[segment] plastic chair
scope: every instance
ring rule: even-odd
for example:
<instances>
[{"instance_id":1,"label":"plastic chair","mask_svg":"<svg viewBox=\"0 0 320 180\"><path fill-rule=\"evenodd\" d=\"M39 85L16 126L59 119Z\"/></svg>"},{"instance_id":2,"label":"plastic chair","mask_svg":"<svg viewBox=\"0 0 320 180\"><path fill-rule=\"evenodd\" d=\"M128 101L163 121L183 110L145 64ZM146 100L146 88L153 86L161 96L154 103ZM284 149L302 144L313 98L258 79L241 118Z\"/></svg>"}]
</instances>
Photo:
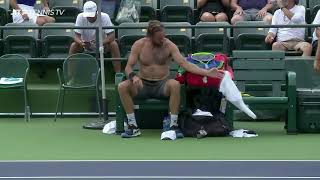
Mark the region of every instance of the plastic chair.
<instances>
[{"instance_id":1,"label":"plastic chair","mask_svg":"<svg viewBox=\"0 0 320 180\"><path fill-rule=\"evenodd\" d=\"M146 22L142 22L140 23L122 23L118 26L121 27L131 26L138 27L135 29L118 29L118 37L121 56L124 57L128 56L129 51L130 53L131 48L135 41L146 36L146 32L147 32L146 28L148 25L148 23Z\"/></svg>"},{"instance_id":2,"label":"plastic chair","mask_svg":"<svg viewBox=\"0 0 320 180\"><path fill-rule=\"evenodd\" d=\"M3 26L8 23L9 14L8 12L10 5L9 3L11 2L8 0L1 0L0 3L0 25Z\"/></svg>"},{"instance_id":3,"label":"plastic chair","mask_svg":"<svg viewBox=\"0 0 320 180\"><path fill-rule=\"evenodd\" d=\"M49 3L50 8L55 12L54 19L55 17L56 22L75 22L78 14L80 13L83 7L83 0L50 0ZM57 14L58 10L62 12L62 11L65 13L61 14Z\"/></svg>"},{"instance_id":4,"label":"plastic chair","mask_svg":"<svg viewBox=\"0 0 320 180\"><path fill-rule=\"evenodd\" d=\"M43 42L42 55L43 57L52 58L66 58L68 55L69 48L74 38L74 30L72 29L43 29L41 33L41 38ZM47 27L54 26L65 27L70 26L74 26L74 23L48 23L43 26Z\"/></svg>"},{"instance_id":5,"label":"plastic chair","mask_svg":"<svg viewBox=\"0 0 320 180\"><path fill-rule=\"evenodd\" d=\"M37 27L37 25L36 24L28 23L9 23L5 25L7 26L14 27L20 26L21 27L28 27L24 29L9 29L3 30L4 44L4 53L7 54L19 54L24 56L28 58L33 57L31 58L37 57L37 48L38 30L36 29L32 29L33 27Z\"/></svg>"},{"instance_id":6,"label":"plastic chair","mask_svg":"<svg viewBox=\"0 0 320 180\"><path fill-rule=\"evenodd\" d=\"M97 60L91 55L82 53L78 53L70 56L64 61L62 69L58 68L57 71L58 76L60 85L58 98L56 106L55 119L56 122L59 106L61 106L60 113L63 117L63 111L64 99L65 91L69 89L95 89L99 114L101 118L101 111L99 99L99 84L98 86L100 70ZM62 103L60 101L62 95Z\"/></svg>"},{"instance_id":7,"label":"plastic chair","mask_svg":"<svg viewBox=\"0 0 320 180\"><path fill-rule=\"evenodd\" d=\"M227 34L226 41L224 41L224 29L220 27L230 25L228 22L200 22L196 24L195 33L195 40L196 44L195 48L197 52L220 52L229 53L228 50L230 38L230 28L227 28ZM198 28L196 27L207 26L209 25L213 26L215 27L207 28Z\"/></svg>"},{"instance_id":8,"label":"plastic chair","mask_svg":"<svg viewBox=\"0 0 320 180\"><path fill-rule=\"evenodd\" d=\"M268 32L268 28L258 28L254 26L261 25L267 25L267 23L262 21L240 21L236 23L236 26L246 25L250 25L253 27L251 28L234 28L233 35L233 36L235 40L236 49L239 50L266 50L270 49L266 43L265 42L265 38Z\"/></svg>"},{"instance_id":9,"label":"plastic chair","mask_svg":"<svg viewBox=\"0 0 320 180\"><path fill-rule=\"evenodd\" d=\"M29 69L29 65L28 60L24 57L20 55L14 54L8 54L0 57L0 78L22 78L21 82L14 83L10 83L10 80L18 80L16 79L7 79L7 80L3 82L0 80L2 83L0 86L1 89L15 88L16 89L23 89L24 95L24 102L25 120L29 122L31 114L30 106L28 101L27 82L27 78Z\"/></svg>"},{"instance_id":10,"label":"plastic chair","mask_svg":"<svg viewBox=\"0 0 320 180\"><path fill-rule=\"evenodd\" d=\"M193 18L194 0L160 0L160 8L159 8L161 12L161 21L166 22L188 22L192 24L193 22Z\"/></svg>"},{"instance_id":11,"label":"plastic chair","mask_svg":"<svg viewBox=\"0 0 320 180\"><path fill-rule=\"evenodd\" d=\"M317 13L320 8L320 0L309 0L308 4L310 9L310 14L311 16L310 23L312 23Z\"/></svg>"},{"instance_id":12,"label":"plastic chair","mask_svg":"<svg viewBox=\"0 0 320 180\"><path fill-rule=\"evenodd\" d=\"M182 54L185 56L190 53L191 53L192 49L191 38L192 40L192 29L188 28L170 28L170 26L190 26L190 23L186 22L163 22L162 24L166 27L165 31L166 33L166 37L176 44Z\"/></svg>"},{"instance_id":13,"label":"plastic chair","mask_svg":"<svg viewBox=\"0 0 320 180\"><path fill-rule=\"evenodd\" d=\"M140 0L141 4L140 21L141 22L148 22L150 20L157 19L157 15L156 11L157 7L157 0Z\"/></svg>"}]
</instances>

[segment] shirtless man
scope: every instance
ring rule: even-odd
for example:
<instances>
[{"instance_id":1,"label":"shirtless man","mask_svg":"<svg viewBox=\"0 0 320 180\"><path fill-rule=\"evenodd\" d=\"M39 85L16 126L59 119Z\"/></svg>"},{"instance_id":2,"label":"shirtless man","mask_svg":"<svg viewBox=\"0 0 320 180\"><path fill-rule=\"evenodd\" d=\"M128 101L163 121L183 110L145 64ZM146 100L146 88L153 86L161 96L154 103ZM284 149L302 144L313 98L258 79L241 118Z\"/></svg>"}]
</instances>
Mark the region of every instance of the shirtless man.
<instances>
[{"instance_id":1,"label":"shirtless man","mask_svg":"<svg viewBox=\"0 0 320 180\"><path fill-rule=\"evenodd\" d=\"M141 133L137 125L134 113L134 109L133 98L140 98L144 99L151 98L155 98L159 99L164 98L169 98L170 122L170 129L175 130L178 126L177 122L179 109L180 97L180 86L179 82L173 79L168 79L169 73L169 69L172 59L187 71L204 76L219 78L222 78L224 74L215 68L208 70L199 68L195 65L188 63L180 53L176 45L166 38L165 37L165 33L163 25L158 20L154 20L149 22L147 30L147 35L146 37L136 41L133 45L131 51L125 70L128 80L125 81L119 84L118 89L122 103L127 115L128 123L128 130L121 134L122 137L127 138L139 136ZM140 66L140 70L138 74L133 73L133 68L138 62Z\"/></svg>"}]
</instances>

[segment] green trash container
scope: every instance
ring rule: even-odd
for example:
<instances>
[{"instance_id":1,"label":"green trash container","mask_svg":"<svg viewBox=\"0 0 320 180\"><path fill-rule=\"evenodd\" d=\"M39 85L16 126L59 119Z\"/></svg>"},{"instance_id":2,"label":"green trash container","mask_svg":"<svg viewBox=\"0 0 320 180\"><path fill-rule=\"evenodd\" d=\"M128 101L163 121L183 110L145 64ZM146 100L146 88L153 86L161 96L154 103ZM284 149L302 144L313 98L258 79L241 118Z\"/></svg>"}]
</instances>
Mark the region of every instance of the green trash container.
<instances>
[{"instance_id":1,"label":"green trash container","mask_svg":"<svg viewBox=\"0 0 320 180\"><path fill-rule=\"evenodd\" d=\"M297 109L297 124L298 130L299 132L312 133L319 133L320 131L320 89L310 89L300 88L302 89L297 89L297 96L298 94L297 101L298 104Z\"/></svg>"}]
</instances>

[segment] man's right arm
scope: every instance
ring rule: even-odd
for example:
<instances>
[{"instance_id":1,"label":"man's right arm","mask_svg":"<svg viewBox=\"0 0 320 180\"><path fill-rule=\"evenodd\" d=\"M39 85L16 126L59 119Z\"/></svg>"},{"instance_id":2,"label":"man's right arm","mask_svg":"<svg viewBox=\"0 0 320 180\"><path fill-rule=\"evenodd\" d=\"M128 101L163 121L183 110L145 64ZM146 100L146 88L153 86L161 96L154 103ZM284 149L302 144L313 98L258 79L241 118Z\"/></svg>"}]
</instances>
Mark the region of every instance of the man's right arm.
<instances>
[{"instance_id":1,"label":"man's right arm","mask_svg":"<svg viewBox=\"0 0 320 180\"><path fill-rule=\"evenodd\" d=\"M83 41L82 43L81 37L81 34L76 32L75 33L74 41L77 43L82 45Z\"/></svg>"},{"instance_id":2,"label":"man's right arm","mask_svg":"<svg viewBox=\"0 0 320 180\"><path fill-rule=\"evenodd\" d=\"M265 40L266 43L270 43L271 44L274 40L277 34L278 29L276 28L270 28ZM279 10L275 12L272 18L272 22L271 25L275 25L279 24L277 22L278 14Z\"/></svg>"},{"instance_id":3,"label":"man's right arm","mask_svg":"<svg viewBox=\"0 0 320 180\"><path fill-rule=\"evenodd\" d=\"M131 50L127 63L126 68L125 66L125 70L127 77L130 77L130 74L132 74L134 65L137 64L140 50L141 48L141 40L139 40L135 42L132 47Z\"/></svg>"}]
</instances>

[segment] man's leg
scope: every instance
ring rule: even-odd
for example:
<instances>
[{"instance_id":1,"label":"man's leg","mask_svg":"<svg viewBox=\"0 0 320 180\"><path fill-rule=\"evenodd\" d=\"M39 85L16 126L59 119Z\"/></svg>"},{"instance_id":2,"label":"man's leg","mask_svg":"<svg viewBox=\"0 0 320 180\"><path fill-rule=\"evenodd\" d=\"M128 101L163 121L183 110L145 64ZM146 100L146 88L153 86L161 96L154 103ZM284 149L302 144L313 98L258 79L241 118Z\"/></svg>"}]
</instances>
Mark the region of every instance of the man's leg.
<instances>
[{"instance_id":1,"label":"man's leg","mask_svg":"<svg viewBox=\"0 0 320 180\"><path fill-rule=\"evenodd\" d=\"M239 21L244 21L244 15L242 15L234 14L231 20L231 24L234 25Z\"/></svg>"},{"instance_id":2,"label":"man's leg","mask_svg":"<svg viewBox=\"0 0 320 180\"><path fill-rule=\"evenodd\" d=\"M169 102L170 116L171 124L170 122L170 127L176 127L178 126L177 119L178 121L178 117L180 102L180 83L177 81L173 79L171 79L167 81L164 89L165 93L165 95L169 97Z\"/></svg>"},{"instance_id":3,"label":"man's leg","mask_svg":"<svg viewBox=\"0 0 320 180\"><path fill-rule=\"evenodd\" d=\"M52 17L46 16L38 16L36 21L36 25L37 23L40 27L41 26L47 23L54 23L55 21L56 20Z\"/></svg>"},{"instance_id":4,"label":"man's leg","mask_svg":"<svg viewBox=\"0 0 320 180\"><path fill-rule=\"evenodd\" d=\"M285 42L274 42L272 45L272 50L278 50L285 51L288 49L282 44Z\"/></svg>"},{"instance_id":5,"label":"man's leg","mask_svg":"<svg viewBox=\"0 0 320 180\"><path fill-rule=\"evenodd\" d=\"M138 128L138 126L135 118L134 109L133 96L134 98L137 94L137 89L135 88L130 80L125 80L127 81L121 82L118 86L118 90L119 94L122 104L127 116L128 122L128 131L127 131L120 136L125 137L131 137L138 136L141 134Z\"/></svg>"},{"instance_id":6,"label":"man's leg","mask_svg":"<svg viewBox=\"0 0 320 180\"><path fill-rule=\"evenodd\" d=\"M107 46L105 49L106 51L110 50L112 58L120 58L120 52L119 47L116 41L114 41L110 43L108 48ZM115 72L117 73L121 72L121 62L119 61L112 61L113 67Z\"/></svg>"},{"instance_id":7,"label":"man's leg","mask_svg":"<svg viewBox=\"0 0 320 180\"><path fill-rule=\"evenodd\" d=\"M303 52L303 55L301 56L311 56L312 51L312 47L310 43L306 42L300 42L295 46L295 50L299 50Z\"/></svg>"},{"instance_id":8,"label":"man's leg","mask_svg":"<svg viewBox=\"0 0 320 180\"><path fill-rule=\"evenodd\" d=\"M215 22L216 20L215 16L212 14L208 12L204 12L201 16L200 19L201 21L206 22Z\"/></svg>"}]
</instances>

